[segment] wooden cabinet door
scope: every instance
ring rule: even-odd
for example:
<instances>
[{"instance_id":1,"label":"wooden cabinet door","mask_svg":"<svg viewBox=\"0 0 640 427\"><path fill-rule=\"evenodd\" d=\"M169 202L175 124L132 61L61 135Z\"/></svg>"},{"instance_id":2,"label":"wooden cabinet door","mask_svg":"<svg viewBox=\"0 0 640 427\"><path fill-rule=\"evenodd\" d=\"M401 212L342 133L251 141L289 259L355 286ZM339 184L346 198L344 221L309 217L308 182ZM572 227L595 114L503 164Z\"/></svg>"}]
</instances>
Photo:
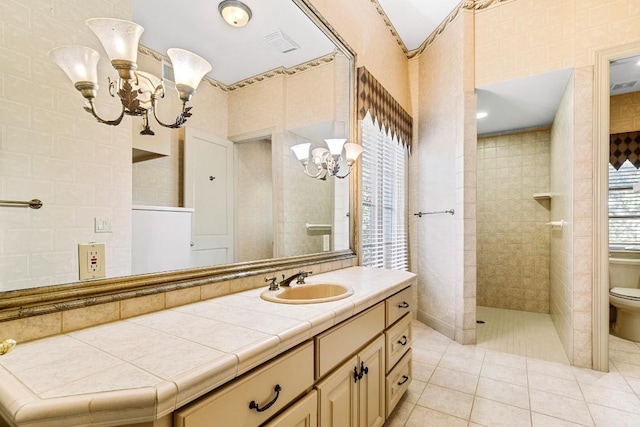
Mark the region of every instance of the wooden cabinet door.
<instances>
[{"instance_id":1,"label":"wooden cabinet door","mask_svg":"<svg viewBox=\"0 0 640 427\"><path fill-rule=\"evenodd\" d=\"M317 427L318 411L317 390L313 390L273 420L264 425L266 427Z\"/></svg>"},{"instance_id":2,"label":"wooden cabinet door","mask_svg":"<svg viewBox=\"0 0 640 427\"><path fill-rule=\"evenodd\" d=\"M322 427L356 427L358 414L357 389L358 385L354 380L354 369L358 364L358 356L353 356L320 382L316 385L319 395L319 421L318 425Z\"/></svg>"},{"instance_id":3,"label":"wooden cabinet door","mask_svg":"<svg viewBox=\"0 0 640 427\"><path fill-rule=\"evenodd\" d=\"M385 345L384 336L381 336L359 353L358 370L362 372L363 366L366 372L357 383L358 387L359 423L359 427L372 427L383 426L385 419Z\"/></svg>"}]
</instances>

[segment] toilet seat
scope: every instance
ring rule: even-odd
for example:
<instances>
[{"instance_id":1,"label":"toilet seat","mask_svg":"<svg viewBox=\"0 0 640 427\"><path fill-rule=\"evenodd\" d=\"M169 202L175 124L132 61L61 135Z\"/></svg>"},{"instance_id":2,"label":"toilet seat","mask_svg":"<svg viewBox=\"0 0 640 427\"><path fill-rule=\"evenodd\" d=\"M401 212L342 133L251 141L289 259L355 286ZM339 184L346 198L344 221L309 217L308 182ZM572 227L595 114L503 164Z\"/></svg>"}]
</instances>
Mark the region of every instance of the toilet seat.
<instances>
[{"instance_id":1,"label":"toilet seat","mask_svg":"<svg viewBox=\"0 0 640 427\"><path fill-rule=\"evenodd\" d=\"M619 298L631 301L636 301L640 302L640 288L631 288L618 287L610 289L610 295Z\"/></svg>"}]
</instances>

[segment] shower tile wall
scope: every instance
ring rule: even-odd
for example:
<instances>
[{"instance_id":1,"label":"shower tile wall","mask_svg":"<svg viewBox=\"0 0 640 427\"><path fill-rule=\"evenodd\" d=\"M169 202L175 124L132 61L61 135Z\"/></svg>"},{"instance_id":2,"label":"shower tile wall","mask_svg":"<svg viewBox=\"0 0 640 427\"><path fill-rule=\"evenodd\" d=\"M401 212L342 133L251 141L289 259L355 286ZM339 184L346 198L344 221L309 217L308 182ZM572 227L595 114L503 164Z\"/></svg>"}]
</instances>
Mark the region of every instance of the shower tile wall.
<instances>
[{"instance_id":1,"label":"shower tile wall","mask_svg":"<svg viewBox=\"0 0 640 427\"><path fill-rule=\"evenodd\" d=\"M550 220L550 200L534 200L533 194L549 192L549 173L550 131L547 129L478 139L477 210L477 305L543 313L549 313L549 228L544 224Z\"/></svg>"}]
</instances>

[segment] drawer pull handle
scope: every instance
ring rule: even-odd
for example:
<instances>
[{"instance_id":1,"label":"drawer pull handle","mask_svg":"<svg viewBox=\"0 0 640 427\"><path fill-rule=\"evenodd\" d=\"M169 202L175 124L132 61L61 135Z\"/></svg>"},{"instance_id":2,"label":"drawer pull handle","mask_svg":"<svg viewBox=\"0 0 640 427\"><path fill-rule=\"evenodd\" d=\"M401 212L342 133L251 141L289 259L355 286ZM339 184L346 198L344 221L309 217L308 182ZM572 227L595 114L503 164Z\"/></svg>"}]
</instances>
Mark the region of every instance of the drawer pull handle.
<instances>
[{"instance_id":1,"label":"drawer pull handle","mask_svg":"<svg viewBox=\"0 0 640 427\"><path fill-rule=\"evenodd\" d=\"M408 308L409 306L410 305L406 302L403 302L397 305L398 308Z\"/></svg>"},{"instance_id":2,"label":"drawer pull handle","mask_svg":"<svg viewBox=\"0 0 640 427\"><path fill-rule=\"evenodd\" d=\"M409 379L409 377L405 375L403 375L403 379L396 384L399 385L399 386L405 384Z\"/></svg>"},{"instance_id":3,"label":"drawer pull handle","mask_svg":"<svg viewBox=\"0 0 640 427\"><path fill-rule=\"evenodd\" d=\"M361 377L358 372L357 366L355 367L354 368L354 375L353 373L354 379L354 383L358 383L357 382Z\"/></svg>"},{"instance_id":4,"label":"drawer pull handle","mask_svg":"<svg viewBox=\"0 0 640 427\"><path fill-rule=\"evenodd\" d=\"M401 339L397 342L403 346L405 346L406 345L408 341L407 336L403 335Z\"/></svg>"},{"instance_id":5,"label":"drawer pull handle","mask_svg":"<svg viewBox=\"0 0 640 427\"><path fill-rule=\"evenodd\" d=\"M262 412L270 408L277 400L279 396L279 394L282 389L282 387L278 384L277 384L274 389L275 395L273 399L263 407L261 409L259 406L256 402L252 400L249 405L249 409L254 409L258 412Z\"/></svg>"}]
</instances>

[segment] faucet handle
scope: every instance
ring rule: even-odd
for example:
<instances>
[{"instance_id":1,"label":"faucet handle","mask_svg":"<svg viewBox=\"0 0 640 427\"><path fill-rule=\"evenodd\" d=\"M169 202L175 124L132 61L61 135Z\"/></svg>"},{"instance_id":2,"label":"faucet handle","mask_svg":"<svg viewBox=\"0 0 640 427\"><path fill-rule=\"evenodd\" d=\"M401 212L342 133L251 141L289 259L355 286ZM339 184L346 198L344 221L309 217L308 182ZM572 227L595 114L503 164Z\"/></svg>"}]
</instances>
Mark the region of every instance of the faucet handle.
<instances>
[{"instance_id":1,"label":"faucet handle","mask_svg":"<svg viewBox=\"0 0 640 427\"><path fill-rule=\"evenodd\" d=\"M274 276L270 277L265 277L265 282L270 282L269 285L269 290L278 290L279 288L277 280L277 276Z\"/></svg>"},{"instance_id":2,"label":"faucet handle","mask_svg":"<svg viewBox=\"0 0 640 427\"><path fill-rule=\"evenodd\" d=\"M299 273L299 274L296 281L297 284L305 284L305 278L312 274L314 272L310 271L306 271L302 270Z\"/></svg>"}]
</instances>

